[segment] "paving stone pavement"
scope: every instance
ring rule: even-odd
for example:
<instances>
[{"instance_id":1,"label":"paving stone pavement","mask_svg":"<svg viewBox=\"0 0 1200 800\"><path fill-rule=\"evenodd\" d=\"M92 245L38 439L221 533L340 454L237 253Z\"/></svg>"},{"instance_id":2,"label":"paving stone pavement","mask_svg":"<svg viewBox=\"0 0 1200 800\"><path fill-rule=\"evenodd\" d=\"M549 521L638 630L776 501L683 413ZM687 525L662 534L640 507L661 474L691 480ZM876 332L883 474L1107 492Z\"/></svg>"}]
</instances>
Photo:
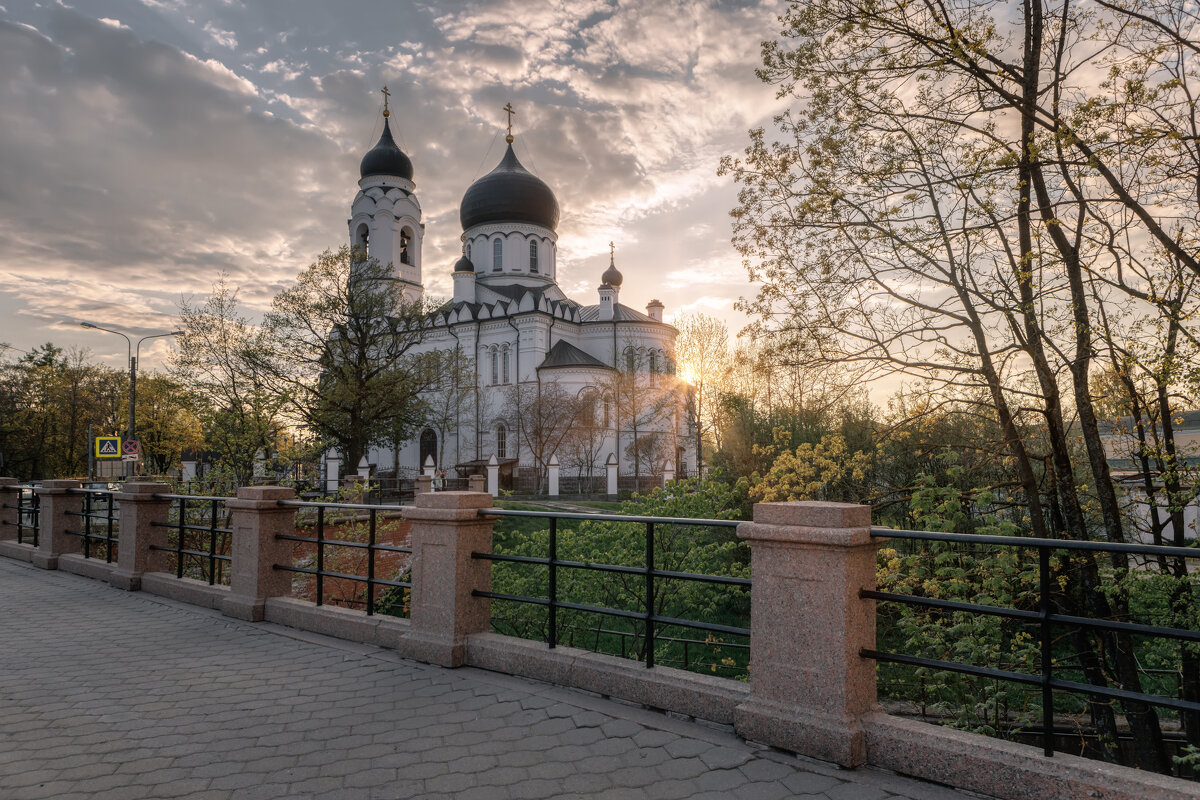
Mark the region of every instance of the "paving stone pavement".
<instances>
[{"instance_id":1,"label":"paving stone pavement","mask_svg":"<svg viewBox=\"0 0 1200 800\"><path fill-rule=\"evenodd\" d=\"M663 715L589 694L474 669L447 670L400 659L395 653L267 624L238 622L209 611L138 593L125 593L101 582L0 559L0 800L189 798L193 800L354 799L450 797L492 800L581 797L669 800L675 798L874 800L897 797L919 800L951 800L975 796L873 770L846 771L744 742L725 729Z\"/></svg>"}]
</instances>

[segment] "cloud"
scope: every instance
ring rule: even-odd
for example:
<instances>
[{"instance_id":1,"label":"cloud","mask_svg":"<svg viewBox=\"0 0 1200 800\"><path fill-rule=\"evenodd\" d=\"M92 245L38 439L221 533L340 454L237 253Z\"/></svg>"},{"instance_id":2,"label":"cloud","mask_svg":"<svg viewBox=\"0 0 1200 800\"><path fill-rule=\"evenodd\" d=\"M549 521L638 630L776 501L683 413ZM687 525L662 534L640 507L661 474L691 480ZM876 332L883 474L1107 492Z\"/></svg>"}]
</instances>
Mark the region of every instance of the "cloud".
<instances>
[{"instance_id":1,"label":"cloud","mask_svg":"<svg viewBox=\"0 0 1200 800\"><path fill-rule=\"evenodd\" d=\"M103 20L64 7L47 7L0 25L0 197L0 292L32 326L55 325L58 317L118 314L133 327L162 328L181 294L206 294L219 273L226 272L251 311L264 309L273 293L322 250L342 243L360 157L380 136L381 85L391 88L392 129L415 165L417 189L425 214L425 280L430 293L450 294L450 267L459 254L458 203L470 182L495 166L503 153L502 106L516 105L516 149L521 160L553 188L563 209L558 258L563 289L590 303L612 239L627 281L621 299L636 308L655 295L676 308L746 292L745 280L726 241L733 191L714 176L719 157L741 148L745 129L768 120L781 106L752 73L759 41L772 35L779 2L744 6L725 2L527 2L523 0L390 6L369 26L340 7L318 3L195 4L189 0L145 0Z\"/></svg>"}]
</instances>

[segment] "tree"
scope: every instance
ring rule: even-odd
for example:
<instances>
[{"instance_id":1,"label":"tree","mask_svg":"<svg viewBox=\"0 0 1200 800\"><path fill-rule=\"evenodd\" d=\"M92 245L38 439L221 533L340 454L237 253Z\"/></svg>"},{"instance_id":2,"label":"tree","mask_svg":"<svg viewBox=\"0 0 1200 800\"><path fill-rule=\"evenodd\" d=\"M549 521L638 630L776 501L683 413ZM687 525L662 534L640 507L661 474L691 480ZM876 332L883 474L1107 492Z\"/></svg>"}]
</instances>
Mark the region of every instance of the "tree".
<instances>
[{"instance_id":1,"label":"tree","mask_svg":"<svg viewBox=\"0 0 1200 800\"><path fill-rule=\"evenodd\" d=\"M662 365L652 364L650 356L626 343L619 369L610 374L605 393L612 398L615 415L616 445L633 464L635 484L640 487L641 477L660 474L667 452L673 462L682 396L680 385L675 376L661 370Z\"/></svg>"},{"instance_id":2,"label":"tree","mask_svg":"<svg viewBox=\"0 0 1200 800\"><path fill-rule=\"evenodd\" d=\"M536 474L536 489L539 493L543 487L543 478L551 457L565 449L564 445L578 416L578 398L564 389L554 380L539 380L514 384L507 390L506 406L520 415L519 424L515 426L520 448L528 452L534 463Z\"/></svg>"},{"instance_id":3,"label":"tree","mask_svg":"<svg viewBox=\"0 0 1200 800\"><path fill-rule=\"evenodd\" d=\"M713 316L698 313L689 315L681 314L672 322L679 332L676 342L677 374L684 383L691 387L687 396L694 428L697 464L697 474L703 475L704 447L706 440L713 450L720 444L714 439L717 432L715 401L716 388L729 368L728 333L725 324Z\"/></svg>"},{"instance_id":4,"label":"tree","mask_svg":"<svg viewBox=\"0 0 1200 800\"><path fill-rule=\"evenodd\" d=\"M297 277L296 283L276 296L263 324L263 346L255 360L255 368L287 411L340 449L350 466L356 465L372 444L408 439L424 418L426 407L419 394L438 384L437 355L418 352L425 335L426 304L404 300L401 284L395 279L389 266L345 245L336 252L326 251Z\"/></svg>"},{"instance_id":5,"label":"tree","mask_svg":"<svg viewBox=\"0 0 1200 800\"><path fill-rule=\"evenodd\" d=\"M1032 533L1125 541L1127 529L1104 451L1090 383L1101 348L1095 330L1106 309L1141 318L1162 314L1179 320L1183 336L1192 313L1154 291L1149 278L1170 260L1195 274L1200 266L1200 194L1196 179L1200 148L1196 132L1196 10L1169 3L1025 4L896 2L831 2L792 7L783 17L785 41L766 44L760 77L803 99L804 110L779 116L777 142L754 130L744 159L726 159L721 168L741 183L734 238L761 290L742 306L760 317L760 332L777 340L811 342L810 364L862 366L870 375L908 378L992 420L1011 464ZM1070 565L1071 584L1060 602L1099 617L1128 615L1128 597L1118 588L1130 565L1122 554L1112 555L1113 584L1101 589L1101 564L1085 554ZM1075 636L1086 678L1097 685L1141 686L1130 636ZM1123 702L1140 767L1162 771L1167 765L1157 714L1142 702ZM1111 707L1095 703L1096 724L1115 738Z\"/></svg>"},{"instance_id":6,"label":"tree","mask_svg":"<svg viewBox=\"0 0 1200 800\"><path fill-rule=\"evenodd\" d=\"M194 395L195 411L203 426L205 446L213 452L219 466L231 474L236 485L247 485L253 478L256 456L271 444L273 432L283 427L280 416L284 403L271 390L259 368L264 346L260 331L239 311L237 293L221 275L207 299L198 304L189 298L181 299L179 322L184 333L176 338L176 347L171 358L170 375Z\"/></svg>"}]
</instances>

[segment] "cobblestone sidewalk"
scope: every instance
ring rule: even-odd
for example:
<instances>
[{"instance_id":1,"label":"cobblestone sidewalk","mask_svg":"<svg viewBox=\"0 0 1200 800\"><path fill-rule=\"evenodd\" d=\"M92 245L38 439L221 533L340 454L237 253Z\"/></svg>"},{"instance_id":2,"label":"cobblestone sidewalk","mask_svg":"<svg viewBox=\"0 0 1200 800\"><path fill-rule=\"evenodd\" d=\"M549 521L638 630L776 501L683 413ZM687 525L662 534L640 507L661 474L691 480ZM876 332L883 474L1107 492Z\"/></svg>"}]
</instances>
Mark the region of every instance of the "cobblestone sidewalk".
<instances>
[{"instance_id":1,"label":"cobblestone sidewalk","mask_svg":"<svg viewBox=\"0 0 1200 800\"><path fill-rule=\"evenodd\" d=\"M925 800L967 798L965 794L871 770L845 772L746 743L726 731L565 689L472 669L446 670L404 661L393 653L265 624L250 624L139 593L124 593L99 582L0 559L0 796L3 800L189 798L196 800L267 800L271 798L528 798L573 797L650 798L826 798L830 800L873 800L897 796Z\"/></svg>"}]
</instances>

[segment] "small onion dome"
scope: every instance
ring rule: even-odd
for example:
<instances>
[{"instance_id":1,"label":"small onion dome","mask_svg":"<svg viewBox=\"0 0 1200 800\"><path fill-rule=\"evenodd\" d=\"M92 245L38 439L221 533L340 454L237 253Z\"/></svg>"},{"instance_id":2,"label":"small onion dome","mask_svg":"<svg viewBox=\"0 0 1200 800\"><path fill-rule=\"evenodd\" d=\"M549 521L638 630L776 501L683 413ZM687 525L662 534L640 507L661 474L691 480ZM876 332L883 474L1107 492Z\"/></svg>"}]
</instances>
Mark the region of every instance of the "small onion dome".
<instances>
[{"instance_id":1,"label":"small onion dome","mask_svg":"<svg viewBox=\"0 0 1200 800\"><path fill-rule=\"evenodd\" d=\"M385 116L385 125L381 136L377 144L365 154L360 163L360 176L364 178L377 175L396 176L412 181L413 175L413 166L408 156L403 153L394 141L387 118Z\"/></svg>"},{"instance_id":2,"label":"small onion dome","mask_svg":"<svg viewBox=\"0 0 1200 800\"><path fill-rule=\"evenodd\" d=\"M616 267L610 255L610 264L601 277L603 285L607 285L619 289L623 281L622 273Z\"/></svg>"},{"instance_id":3,"label":"small onion dome","mask_svg":"<svg viewBox=\"0 0 1200 800\"><path fill-rule=\"evenodd\" d=\"M475 268L471 260L464 254L454 265L454 273L465 272L475 272Z\"/></svg>"},{"instance_id":4,"label":"small onion dome","mask_svg":"<svg viewBox=\"0 0 1200 800\"><path fill-rule=\"evenodd\" d=\"M520 164L510 142L503 159L495 169L472 184L464 194L460 207L460 219L464 231L481 224L491 222L524 222L555 230L559 219L559 208L555 195L546 183L529 172Z\"/></svg>"}]
</instances>

